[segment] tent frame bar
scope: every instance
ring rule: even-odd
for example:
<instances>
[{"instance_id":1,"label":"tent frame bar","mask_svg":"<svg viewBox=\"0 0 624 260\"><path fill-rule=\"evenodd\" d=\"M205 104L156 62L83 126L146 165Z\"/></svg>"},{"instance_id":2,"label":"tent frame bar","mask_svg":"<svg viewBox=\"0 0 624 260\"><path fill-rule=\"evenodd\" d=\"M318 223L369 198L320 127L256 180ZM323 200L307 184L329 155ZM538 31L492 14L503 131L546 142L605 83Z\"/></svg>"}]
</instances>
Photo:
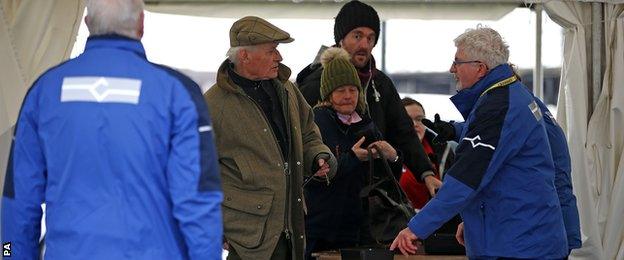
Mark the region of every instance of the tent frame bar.
<instances>
[{"instance_id":1,"label":"tent frame bar","mask_svg":"<svg viewBox=\"0 0 624 260\"><path fill-rule=\"evenodd\" d=\"M535 4L536 25L535 46L536 50L535 61L535 65L533 75L533 91L534 95L543 100L543 75L542 52L542 24L543 20L542 18L543 8L542 4Z\"/></svg>"}]
</instances>

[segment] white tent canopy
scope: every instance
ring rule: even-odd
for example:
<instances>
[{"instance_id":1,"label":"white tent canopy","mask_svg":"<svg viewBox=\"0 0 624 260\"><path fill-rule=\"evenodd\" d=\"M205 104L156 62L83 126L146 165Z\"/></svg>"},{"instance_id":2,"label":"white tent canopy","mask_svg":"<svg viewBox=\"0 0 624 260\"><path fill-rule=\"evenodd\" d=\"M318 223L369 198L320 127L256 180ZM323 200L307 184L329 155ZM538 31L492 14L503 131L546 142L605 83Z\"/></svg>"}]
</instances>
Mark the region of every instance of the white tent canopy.
<instances>
[{"instance_id":1,"label":"white tent canopy","mask_svg":"<svg viewBox=\"0 0 624 260\"><path fill-rule=\"evenodd\" d=\"M557 117L567 136L572 158L573 180L574 191L577 197L581 221L583 248L573 251L572 259L624 259L624 223L620 220L624 214L624 136L621 130L624 124L624 0L580 1L450 0L365 0L378 10L382 19L410 18L415 19L498 19L516 7L542 3L547 15L564 28L564 49ZM0 181L3 181L12 133L22 100L28 88L37 77L48 68L68 58L74 43L85 5L79 0L61 0L51 1L29 0L0 0L0 84ZM216 17L240 17L246 15L255 15L271 18L332 18L345 1L325 0L252 0L229 1L207 0L146 0L146 9L155 12Z\"/></svg>"},{"instance_id":2,"label":"white tent canopy","mask_svg":"<svg viewBox=\"0 0 624 260\"><path fill-rule=\"evenodd\" d=\"M152 1L148 0L146 8L150 11L155 12L223 18L240 17L250 14L262 17L277 18L322 19L332 19L345 1L264 1L260 0L252 1L201 1ZM382 20L395 19L474 19L497 20L518 6L518 1L480 1L476 0L471 2L463 1L426 1L366 1L374 5ZM482 12L487 8L488 12Z\"/></svg>"}]
</instances>

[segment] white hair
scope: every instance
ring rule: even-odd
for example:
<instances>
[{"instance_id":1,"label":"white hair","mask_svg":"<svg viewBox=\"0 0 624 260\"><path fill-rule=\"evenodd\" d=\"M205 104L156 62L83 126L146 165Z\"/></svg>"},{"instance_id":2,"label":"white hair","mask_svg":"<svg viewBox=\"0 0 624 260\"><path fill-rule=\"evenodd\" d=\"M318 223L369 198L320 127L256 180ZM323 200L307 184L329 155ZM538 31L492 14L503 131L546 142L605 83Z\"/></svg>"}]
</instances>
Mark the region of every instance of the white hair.
<instances>
[{"instance_id":1,"label":"white hair","mask_svg":"<svg viewBox=\"0 0 624 260\"><path fill-rule=\"evenodd\" d=\"M86 4L88 13L87 15L89 22L87 25L91 35L98 35L111 34L115 33L136 39L140 37L138 36L139 24L139 20L144 8L143 0L86 0Z\"/></svg>"},{"instance_id":2,"label":"white hair","mask_svg":"<svg viewBox=\"0 0 624 260\"><path fill-rule=\"evenodd\" d=\"M468 29L454 40L455 46L462 49L469 60L478 60L486 64L489 69L491 69L499 65L508 63L509 53L509 47L498 32L488 27L483 26L479 24L475 29Z\"/></svg>"},{"instance_id":3,"label":"white hair","mask_svg":"<svg viewBox=\"0 0 624 260\"><path fill-rule=\"evenodd\" d=\"M242 46L230 47L227 52L226 55L227 59L235 65L235 66L239 64L240 61L239 60L238 54L240 50L249 50L247 51L255 50L255 46L254 45L251 45L247 46Z\"/></svg>"}]
</instances>

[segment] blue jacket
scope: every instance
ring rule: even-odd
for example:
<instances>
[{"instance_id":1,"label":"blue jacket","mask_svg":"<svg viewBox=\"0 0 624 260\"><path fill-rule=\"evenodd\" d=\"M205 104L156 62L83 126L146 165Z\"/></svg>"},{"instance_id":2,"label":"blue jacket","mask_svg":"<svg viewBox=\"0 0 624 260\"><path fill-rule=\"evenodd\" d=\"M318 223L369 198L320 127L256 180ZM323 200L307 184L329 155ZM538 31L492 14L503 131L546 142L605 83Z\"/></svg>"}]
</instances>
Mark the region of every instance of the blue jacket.
<instances>
[{"instance_id":1,"label":"blue jacket","mask_svg":"<svg viewBox=\"0 0 624 260\"><path fill-rule=\"evenodd\" d=\"M513 79L514 73L508 65L500 65L493 69L473 86L458 92L451 99L467 121L460 135L456 161L447 173L439 193L409 223L409 229L421 238L425 238L459 211L465 224L464 234L467 255L472 258L492 258L501 257L543 259L564 258L569 253L558 199L554 184L554 169L547 138L541 113L531 94L519 81Z\"/></svg>"},{"instance_id":2,"label":"blue jacket","mask_svg":"<svg viewBox=\"0 0 624 260\"><path fill-rule=\"evenodd\" d=\"M539 98L534 97L535 102L539 105L540 110L543 115L544 123L548 138L550 148L553 159L555 172L555 184L562 212L567 238L569 250L580 248L582 244L581 240L580 225L576 198L573 192L571 177L571 161L566 138L564 133L547 107ZM463 130L464 122L454 122L456 132L460 133Z\"/></svg>"},{"instance_id":3,"label":"blue jacket","mask_svg":"<svg viewBox=\"0 0 624 260\"><path fill-rule=\"evenodd\" d=\"M12 242L12 259L38 259L42 203L46 203L46 259L221 259L222 243L221 191L215 150L208 111L198 87L193 81L171 69L150 63L146 58L141 42L123 37L111 35L88 38L84 54L45 72L31 87L24 100L15 129L4 190L2 208L2 242Z\"/></svg>"},{"instance_id":4,"label":"blue jacket","mask_svg":"<svg viewBox=\"0 0 624 260\"><path fill-rule=\"evenodd\" d=\"M555 173L555 184L562 212L567 238L569 250L582 247L581 238L579 217L576 198L573 192L571 177L571 160L566 138L564 133L547 107L539 98L535 97L535 101L539 106L541 111L544 116L544 123L548 137L554 163Z\"/></svg>"}]
</instances>

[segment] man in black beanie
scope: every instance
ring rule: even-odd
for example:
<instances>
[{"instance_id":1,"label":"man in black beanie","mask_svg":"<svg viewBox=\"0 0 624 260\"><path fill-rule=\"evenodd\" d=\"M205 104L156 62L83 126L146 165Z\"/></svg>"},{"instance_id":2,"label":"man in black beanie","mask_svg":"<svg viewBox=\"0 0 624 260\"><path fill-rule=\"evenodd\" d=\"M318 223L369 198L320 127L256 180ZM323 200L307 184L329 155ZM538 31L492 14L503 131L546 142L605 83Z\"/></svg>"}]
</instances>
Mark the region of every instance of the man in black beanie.
<instances>
[{"instance_id":1,"label":"man in black beanie","mask_svg":"<svg viewBox=\"0 0 624 260\"><path fill-rule=\"evenodd\" d=\"M340 46L347 50L352 56L352 61L356 68L362 68L366 66L371 57L371 51L376 44L380 33L380 21L377 12L370 6L359 1L351 1L344 5L339 12L335 19L334 32L334 37L336 45ZM361 38L366 38L365 41L359 42ZM348 42L342 42L343 40Z\"/></svg>"},{"instance_id":2,"label":"man in black beanie","mask_svg":"<svg viewBox=\"0 0 624 260\"><path fill-rule=\"evenodd\" d=\"M441 182L433 176L432 166L428 159L413 127L413 123L402 106L399 96L393 83L389 77L375 67L375 61L371 54L380 34L380 19L375 9L369 5L356 0L347 3L343 6L335 18L334 35L336 45L346 50L351 55L351 61L357 70L366 99L368 113L387 141L394 147L398 148L402 153L404 164L416 175L416 179L424 181L431 195L441 186ZM317 60L299 72L297 79L297 85L309 104L314 107L320 100L319 88L322 68Z\"/></svg>"}]
</instances>

